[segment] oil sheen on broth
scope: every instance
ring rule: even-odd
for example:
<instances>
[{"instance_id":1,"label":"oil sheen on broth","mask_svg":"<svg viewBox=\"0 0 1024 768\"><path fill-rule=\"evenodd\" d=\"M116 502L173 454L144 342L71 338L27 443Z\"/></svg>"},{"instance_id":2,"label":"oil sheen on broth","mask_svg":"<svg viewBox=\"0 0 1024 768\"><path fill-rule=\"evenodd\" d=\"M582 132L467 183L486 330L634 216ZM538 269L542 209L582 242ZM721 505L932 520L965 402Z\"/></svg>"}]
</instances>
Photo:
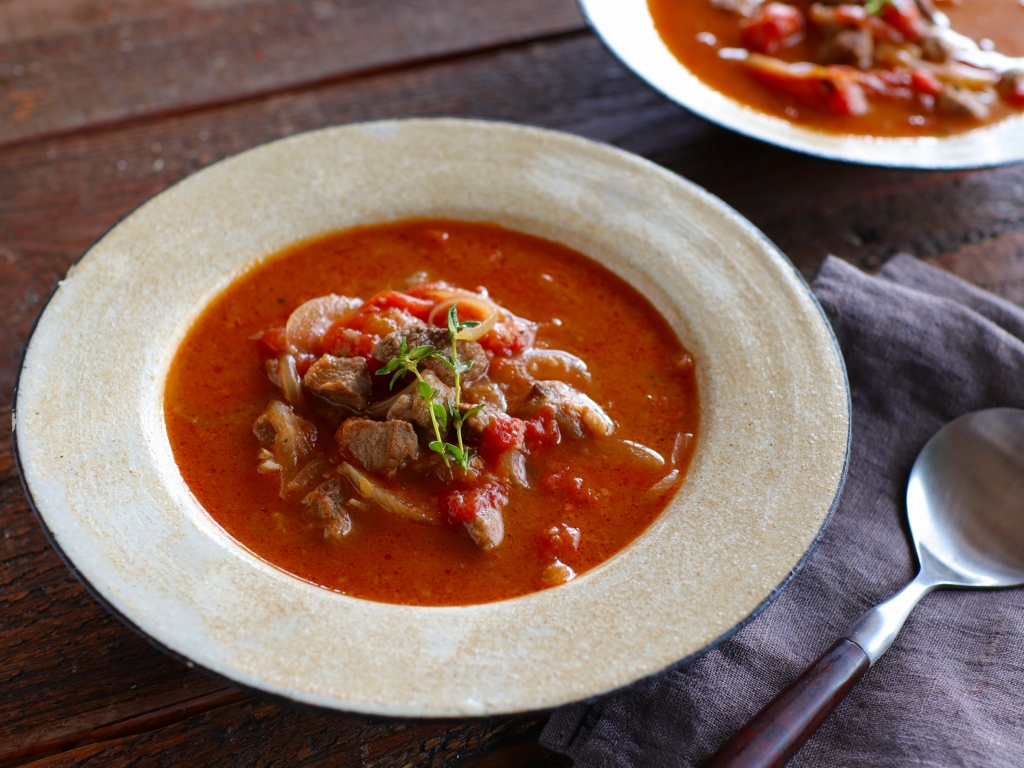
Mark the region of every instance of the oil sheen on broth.
<instances>
[{"instance_id":1,"label":"oil sheen on broth","mask_svg":"<svg viewBox=\"0 0 1024 768\"><path fill-rule=\"evenodd\" d=\"M233 538L263 559L305 580L355 597L400 604L457 605L494 601L558 586L606 560L639 536L662 511L683 480L696 443L700 415L693 360L647 298L601 265L564 246L493 225L442 220L410 220L347 230L295 246L246 272L208 306L189 331L171 366L165 393L165 415L170 441L183 478L204 508Z\"/></svg>"}]
</instances>

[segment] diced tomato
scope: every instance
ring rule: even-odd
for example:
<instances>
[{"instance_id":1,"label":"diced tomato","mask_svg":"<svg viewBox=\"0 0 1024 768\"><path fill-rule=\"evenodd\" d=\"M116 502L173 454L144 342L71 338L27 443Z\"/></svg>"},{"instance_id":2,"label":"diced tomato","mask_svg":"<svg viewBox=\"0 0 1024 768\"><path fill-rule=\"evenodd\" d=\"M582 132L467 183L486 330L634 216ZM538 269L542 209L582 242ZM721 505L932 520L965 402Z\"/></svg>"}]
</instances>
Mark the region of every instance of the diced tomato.
<instances>
[{"instance_id":1,"label":"diced tomato","mask_svg":"<svg viewBox=\"0 0 1024 768\"><path fill-rule=\"evenodd\" d=\"M558 559L564 561L568 559L577 551L580 541L580 530L565 523L551 527L538 537L538 548L546 560Z\"/></svg>"},{"instance_id":2,"label":"diced tomato","mask_svg":"<svg viewBox=\"0 0 1024 768\"><path fill-rule=\"evenodd\" d=\"M997 88L1001 96L1009 102L1017 106L1024 106L1024 70L1018 70L1004 73L999 82Z\"/></svg>"},{"instance_id":3,"label":"diced tomato","mask_svg":"<svg viewBox=\"0 0 1024 768\"><path fill-rule=\"evenodd\" d=\"M889 0L883 4L879 13L880 17L899 32L907 42L915 42L923 37L925 30L925 25L919 9L914 0Z\"/></svg>"},{"instance_id":4,"label":"diced tomato","mask_svg":"<svg viewBox=\"0 0 1024 768\"><path fill-rule=\"evenodd\" d=\"M764 6L751 19L744 19L741 23L741 41L746 48L760 53L773 54L783 47L787 47L801 39L805 24L803 13L793 6L782 3L772 2Z\"/></svg>"},{"instance_id":5,"label":"diced tomato","mask_svg":"<svg viewBox=\"0 0 1024 768\"><path fill-rule=\"evenodd\" d=\"M589 504L596 500L597 496L587 487L583 479L575 475L571 467L550 475L541 481L541 486L574 504Z\"/></svg>"},{"instance_id":6,"label":"diced tomato","mask_svg":"<svg viewBox=\"0 0 1024 768\"><path fill-rule=\"evenodd\" d=\"M560 432L553 410L549 407L545 407L538 412L535 417L524 422L527 447L534 448L560 444L561 440Z\"/></svg>"},{"instance_id":7,"label":"diced tomato","mask_svg":"<svg viewBox=\"0 0 1024 768\"><path fill-rule=\"evenodd\" d=\"M859 72L852 67L839 65L824 67L807 63L788 64L775 58L751 53L745 61L751 74L766 85L809 106L841 115L859 115L867 112L868 106L864 91L859 83Z\"/></svg>"},{"instance_id":8,"label":"diced tomato","mask_svg":"<svg viewBox=\"0 0 1024 768\"><path fill-rule=\"evenodd\" d=\"M911 86L916 92L933 96L937 96L941 93L943 86L936 76L931 71L924 69L914 69L911 74Z\"/></svg>"},{"instance_id":9,"label":"diced tomato","mask_svg":"<svg viewBox=\"0 0 1024 768\"><path fill-rule=\"evenodd\" d=\"M277 357L286 351L286 339L284 327L274 327L263 332L256 342L258 350L264 358Z\"/></svg>"},{"instance_id":10,"label":"diced tomato","mask_svg":"<svg viewBox=\"0 0 1024 768\"><path fill-rule=\"evenodd\" d=\"M319 345L321 354L328 354L338 356L360 356L369 357L379 338L348 327L344 319L335 322L321 339Z\"/></svg>"},{"instance_id":11,"label":"diced tomato","mask_svg":"<svg viewBox=\"0 0 1024 768\"><path fill-rule=\"evenodd\" d=\"M493 417L482 434L479 449L482 456L489 461L497 461L503 453L515 447L523 445L527 429L526 423L520 419L500 414Z\"/></svg>"},{"instance_id":12,"label":"diced tomato","mask_svg":"<svg viewBox=\"0 0 1024 768\"><path fill-rule=\"evenodd\" d=\"M304 376L312 365L317 360L317 356L312 355L301 354L296 357L296 370L299 376Z\"/></svg>"},{"instance_id":13,"label":"diced tomato","mask_svg":"<svg viewBox=\"0 0 1024 768\"><path fill-rule=\"evenodd\" d=\"M479 339L479 343L486 349L501 357L510 357L532 347L536 338L536 331L533 325L516 317L509 315L506 319L497 324L494 328Z\"/></svg>"},{"instance_id":14,"label":"diced tomato","mask_svg":"<svg viewBox=\"0 0 1024 768\"><path fill-rule=\"evenodd\" d=\"M501 509L508 503L508 493L506 487L501 483L493 480L478 486L453 490L441 497L441 508L444 520L449 524L454 525L460 522L467 523L473 522L482 511L489 509Z\"/></svg>"},{"instance_id":15,"label":"diced tomato","mask_svg":"<svg viewBox=\"0 0 1024 768\"><path fill-rule=\"evenodd\" d=\"M395 291L383 291L370 298L364 305L375 306L382 309L391 307L401 309L425 322L434 306L434 302L430 300Z\"/></svg>"}]
</instances>

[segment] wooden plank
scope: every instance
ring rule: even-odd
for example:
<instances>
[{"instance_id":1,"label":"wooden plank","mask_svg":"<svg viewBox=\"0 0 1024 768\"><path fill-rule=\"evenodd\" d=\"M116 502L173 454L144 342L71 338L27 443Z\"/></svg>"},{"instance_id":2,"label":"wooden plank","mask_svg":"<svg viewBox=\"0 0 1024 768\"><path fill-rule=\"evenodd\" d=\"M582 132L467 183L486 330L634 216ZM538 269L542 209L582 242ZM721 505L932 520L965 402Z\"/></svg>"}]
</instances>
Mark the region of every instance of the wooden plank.
<instances>
[{"instance_id":1,"label":"wooden plank","mask_svg":"<svg viewBox=\"0 0 1024 768\"><path fill-rule=\"evenodd\" d=\"M345 121L402 115L459 114L524 121L573 131L641 152L703 183L761 226L809 271L831 250L863 264L886 256L898 247L924 253L952 252L979 239L1013 237L1024 229L1023 166L960 174L913 173L837 165L770 148L711 126L668 103L623 70L592 37L584 34L321 87L87 134L0 149L0 300L8 313L0 334L0 398L9 398L19 350L44 297L78 253L137 204L175 180L216 159L278 136ZM148 715L225 690L154 652L87 597L46 544L16 485L0 485L0 523L4 532L0 578L0 744L10 751L24 747L27 733L40 744L85 742L117 723L146 723ZM875 238L863 237L865 224L876 227ZM993 266L993 286L1006 273Z\"/></svg>"},{"instance_id":2,"label":"wooden plank","mask_svg":"<svg viewBox=\"0 0 1024 768\"><path fill-rule=\"evenodd\" d=\"M235 100L333 78L581 29L584 24L574 0L373 0L168 0L8 0L0 5L0 144L63 131Z\"/></svg>"},{"instance_id":3,"label":"wooden plank","mask_svg":"<svg viewBox=\"0 0 1024 768\"><path fill-rule=\"evenodd\" d=\"M436 767L447 766L487 751L494 751L482 765L494 768L552 768L568 764L534 745L546 718L533 716L464 723L384 723L343 715L312 713L256 701L252 701L221 708L156 731L76 749L30 763L32 768L109 767L152 764L189 766L208 765L285 765L296 768L360 765L375 768ZM512 741L511 748L503 754L502 745Z\"/></svg>"}]
</instances>

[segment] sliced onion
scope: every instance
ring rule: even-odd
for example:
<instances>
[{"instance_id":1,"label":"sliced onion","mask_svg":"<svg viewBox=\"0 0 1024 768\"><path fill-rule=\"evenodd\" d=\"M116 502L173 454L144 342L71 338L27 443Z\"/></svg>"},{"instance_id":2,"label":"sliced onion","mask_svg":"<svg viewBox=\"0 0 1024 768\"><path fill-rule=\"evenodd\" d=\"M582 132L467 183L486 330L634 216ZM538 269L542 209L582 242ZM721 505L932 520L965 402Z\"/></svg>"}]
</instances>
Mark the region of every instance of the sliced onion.
<instances>
[{"instance_id":1,"label":"sliced onion","mask_svg":"<svg viewBox=\"0 0 1024 768\"><path fill-rule=\"evenodd\" d=\"M582 359L570 353L561 350L537 348L532 348L524 351L519 355L518 360L521 364L525 375L533 379L542 380L557 379L562 380L569 379L589 382L591 377L586 364Z\"/></svg>"},{"instance_id":2,"label":"sliced onion","mask_svg":"<svg viewBox=\"0 0 1024 768\"><path fill-rule=\"evenodd\" d=\"M411 504L393 493L380 487L349 463L343 461L338 470L349 479L358 493L365 498L372 501L385 510L414 521L430 523L439 523L436 516Z\"/></svg>"},{"instance_id":3,"label":"sliced onion","mask_svg":"<svg viewBox=\"0 0 1024 768\"><path fill-rule=\"evenodd\" d=\"M301 406L303 402L301 383L297 370L295 357L289 354L284 354L279 358L278 369L282 390L289 403L294 406Z\"/></svg>"},{"instance_id":4,"label":"sliced onion","mask_svg":"<svg viewBox=\"0 0 1024 768\"><path fill-rule=\"evenodd\" d=\"M373 418L380 418L385 416L397 399L403 395L414 391L418 383L415 379L401 390L385 399L371 404L366 409L366 413Z\"/></svg>"},{"instance_id":5,"label":"sliced onion","mask_svg":"<svg viewBox=\"0 0 1024 768\"><path fill-rule=\"evenodd\" d=\"M456 303L462 307L469 307L473 309L475 315L484 319L478 321L479 325L459 331L456 339L470 341L475 341L493 329L503 314L503 310L497 305L489 300L470 292L452 290L453 295L438 302L432 310L428 318L428 324L434 325L439 314L446 316L451 306Z\"/></svg>"},{"instance_id":6,"label":"sliced onion","mask_svg":"<svg viewBox=\"0 0 1024 768\"><path fill-rule=\"evenodd\" d=\"M676 467L687 450L693 439L693 434L689 433L678 433L676 437L671 455L671 466Z\"/></svg>"},{"instance_id":7,"label":"sliced onion","mask_svg":"<svg viewBox=\"0 0 1024 768\"><path fill-rule=\"evenodd\" d=\"M358 309L363 304L361 299L331 294L306 301L292 312L287 322L285 335L288 351L294 354L304 353L309 354L316 354L319 340L335 322Z\"/></svg>"},{"instance_id":8,"label":"sliced onion","mask_svg":"<svg viewBox=\"0 0 1024 768\"><path fill-rule=\"evenodd\" d=\"M638 504L647 503L661 497L675 487L678 483L680 474L678 469L674 469L655 484L639 499Z\"/></svg>"},{"instance_id":9,"label":"sliced onion","mask_svg":"<svg viewBox=\"0 0 1024 768\"><path fill-rule=\"evenodd\" d=\"M522 451L516 448L512 448L504 453L501 458L500 463L501 471L513 484L523 489L530 489L527 473L525 455Z\"/></svg>"},{"instance_id":10,"label":"sliced onion","mask_svg":"<svg viewBox=\"0 0 1024 768\"><path fill-rule=\"evenodd\" d=\"M663 456L649 447L633 441L623 440L622 442L626 445L632 455L651 468L662 468L665 464L665 460Z\"/></svg>"},{"instance_id":11,"label":"sliced onion","mask_svg":"<svg viewBox=\"0 0 1024 768\"><path fill-rule=\"evenodd\" d=\"M323 457L319 457L312 460L300 471L295 476L285 487L285 492L289 494L301 491L305 491L319 484L324 472L329 469L329 464Z\"/></svg>"}]
</instances>

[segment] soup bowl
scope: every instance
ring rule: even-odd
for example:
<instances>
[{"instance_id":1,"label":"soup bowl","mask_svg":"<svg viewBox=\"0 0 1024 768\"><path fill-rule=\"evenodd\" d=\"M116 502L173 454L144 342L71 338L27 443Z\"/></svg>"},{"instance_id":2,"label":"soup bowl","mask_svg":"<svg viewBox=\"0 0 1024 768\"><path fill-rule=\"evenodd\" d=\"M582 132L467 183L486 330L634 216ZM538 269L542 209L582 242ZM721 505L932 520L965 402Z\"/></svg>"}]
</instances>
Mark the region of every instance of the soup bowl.
<instances>
[{"instance_id":1,"label":"soup bowl","mask_svg":"<svg viewBox=\"0 0 1024 768\"><path fill-rule=\"evenodd\" d=\"M234 684L307 705L385 716L438 717L489 715L545 709L618 689L704 651L750 619L791 577L829 519L843 482L849 442L850 411L845 369L829 325L800 275L758 231L710 194L646 161L610 147L563 134L506 124L440 119L377 122L329 129L277 141L213 165L163 192L132 213L81 258L53 294L27 345L16 396L15 442L22 475L42 525L75 574L111 611L168 653ZM163 389L177 346L208 302L247 269L296 241L357 225L413 217L441 217L494 223L563 243L604 264L649 297L695 357L701 401L701 433L689 475L660 517L621 553L563 586L500 602L457 607L414 607L361 600L304 582L259 558L225 534L190 493L174 461L163 416Z\"/></svg>"},{"instance_id":2,"label":"soup bowl","mask_svg":"<svg viewBox=\"0 0 1024 768\"><path fill-rule=\"evenodd\" d=\"M989 126L946 137L912 137L886 138L829 133L801 126L785 119L760 112L725 95L705 84L673 55L658 33L646 0L578 0L588 22L612 53L641 78L668 98L707 120L747 136L800 152L834 160L889 167L928 169L963 169L1012 163L1024 160L1024 114L1019 114Z\"/></svg>"}]
</instances>

